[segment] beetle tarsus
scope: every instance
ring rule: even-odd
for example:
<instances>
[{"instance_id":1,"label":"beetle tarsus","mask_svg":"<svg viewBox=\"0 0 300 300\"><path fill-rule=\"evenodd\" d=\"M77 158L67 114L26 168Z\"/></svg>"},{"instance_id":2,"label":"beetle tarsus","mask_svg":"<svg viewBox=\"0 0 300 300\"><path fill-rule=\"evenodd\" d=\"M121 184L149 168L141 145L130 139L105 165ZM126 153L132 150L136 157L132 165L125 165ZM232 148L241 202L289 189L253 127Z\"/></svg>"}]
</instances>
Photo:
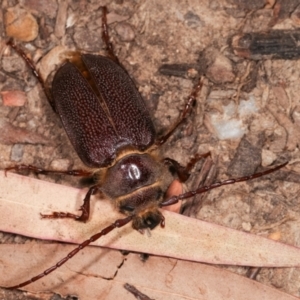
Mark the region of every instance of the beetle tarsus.
<instances>
[{"instance_id":1,"label":"beetle tarsus","mask_svg":"<svg viewBox=\"0 0 300 300\"><path fill-rule=\"evenodd\" d=\"M95 185L90 188L85 197L83 201L83 205L78 209L82 212L81 215L77 215L72 213L64 212L53 212L50 214L41 214L42 219L43 218L50 219L69 218L76 220L76 221L85 222L89 219L90 211L90 197L95 194L99 191L99 186Z\"/></svg>"},{"instance_id":2,"label":"beetle tarsus","mask_svg":"<svg viewBox=\"0 0 300 300\"><path fill-rule=\"evenodd\" d=\"M105 43L106 44L107 52L110 58L118 64L121 65L119 60L117 56L115 55L112 43L110 41L109 32L108 34L107 16L107 9L104 5L104 7L102 7L102 39Z\"/></svg>"},{"instance_id":3,"label":"beetle tarsus","mask_svg":"<svg viewBox=\"0 0 300 300\"><path fill-rule=\"evenodd\" d=\"M77 219L81 216L74 215L76 214L61 212L54 212L51 214L40 214L42 218L47 219L65 218L70 218Z\"/></svg>"}]
</instances>

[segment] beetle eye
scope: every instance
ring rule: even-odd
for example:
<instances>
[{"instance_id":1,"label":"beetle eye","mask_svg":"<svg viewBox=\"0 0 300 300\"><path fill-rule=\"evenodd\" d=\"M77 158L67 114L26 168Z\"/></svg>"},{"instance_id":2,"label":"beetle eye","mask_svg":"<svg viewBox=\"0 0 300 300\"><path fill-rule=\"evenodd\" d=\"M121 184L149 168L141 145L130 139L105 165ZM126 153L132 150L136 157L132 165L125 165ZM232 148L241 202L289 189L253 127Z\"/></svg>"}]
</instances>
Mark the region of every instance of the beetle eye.
<instances>
[{"instance_id":1,"label":"beetle eye","mask_svg":"<svg viewBox=\"0 0 300 300\"><path fill-rule=\"evenodd\" d=\"M121 210L131 212L133 212L135 208L131 206L127 205L125 205L121 207Z\"/></svg>"},{"instance_id":2,"label":"beetle eye","mask_svg":"<svg viewBox=\"0 0 300 300\"><path fill-rule=\"evenodd\" d=\"M177 174L176 173L176 170L173 165L170 165L168 168L169 172L173 175Z\"/></svg>"}]
</instances>

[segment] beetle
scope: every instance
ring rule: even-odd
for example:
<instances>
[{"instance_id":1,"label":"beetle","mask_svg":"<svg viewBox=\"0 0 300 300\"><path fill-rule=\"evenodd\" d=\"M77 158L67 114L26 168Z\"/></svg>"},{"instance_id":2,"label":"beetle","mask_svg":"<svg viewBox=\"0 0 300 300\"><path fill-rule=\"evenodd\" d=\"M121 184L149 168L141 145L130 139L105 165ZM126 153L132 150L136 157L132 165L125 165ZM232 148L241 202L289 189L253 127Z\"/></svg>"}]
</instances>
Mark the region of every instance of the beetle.
<instances>
[{"instance_id":1,"label":"beetle","mask_svg":"<svg viewBox=\"0 0 300 300\"><path fill-rule=\"evenodd\" d=\"M25 61L41 84L53 109L57 113L70 140L79 157L90 170L55 171L42 169L29 165L17 165L5 169L6 172L12 170L18 171L29 170L38 173L56 173L77 176L95 176L96 184L90 187L83 201L80 215L64 212L54 212L49 215L42 215L43 218L71 218L75 220L84 222L88 221L90 210L90 196L100 192L116 203L117 209L124 214L125 218L117 220L79 245L58 263L36 276L9 289L19 288L38 280L52 272L65 263L82 249L117 227L122 227L132 221L132 228L141 231L154 229L158 225L165 226L164 218L160 208L174 204L179 201L207 191L220 186L253 179L273 172L285 166L287 162L269 170L240 178L230 179L165 199L165 193L176 176L182 182L186 181L192 168L198 160L210 154L197 155L184 167L171 158L163 158L160 148L192 111L203 83L201 79L194 87L187 100L180 118L165 135L158 137L149 113L142 98L128 74L119 61L109 40L107 21L107 9L103 6L102 25L102 37L107 49L108 56L93 55L74 52L58 70L55 74L50 89L45 83L33 63L19 47L11 39L8 43Z\"/></svg>"}]
</instances>

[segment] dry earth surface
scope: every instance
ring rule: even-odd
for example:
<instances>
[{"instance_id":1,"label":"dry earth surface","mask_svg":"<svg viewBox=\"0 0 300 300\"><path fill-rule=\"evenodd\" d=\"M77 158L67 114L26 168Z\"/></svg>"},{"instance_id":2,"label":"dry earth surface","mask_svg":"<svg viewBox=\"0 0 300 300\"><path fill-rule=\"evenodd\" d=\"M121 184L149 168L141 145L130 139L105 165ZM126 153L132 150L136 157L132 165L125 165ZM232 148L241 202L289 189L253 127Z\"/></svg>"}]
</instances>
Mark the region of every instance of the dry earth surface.
<instances>
[{"instance_id":1,"label":"dry earth surface","mask_svg":"<svg viewBox=\"0 0 300 300\"><path fill-rule=\"evenodd\" d=\"M110 35L118 57L136 83L150 111L158 133L164 132L178 117L186 99L200 75L205 75L204 86L198 98L197 106L191 116L164 146L164 156L172 158L185 165L195 153L211 152L216 180L248 175L274 164L290 161L288 166L272 175L252 181L213 190L201 198L201 207L196 206L186 209L185 213L207 221L244 231L272 237L286 243L299 246L300 218L299 180L300 94L299 87L300 59L276 59L261 55L256 60L246 59L233 53L232 37L247 32L266 32L271 29L298 30L299 24L295 10L298 3L294 0L293 7L273 6L269 3L228 0L151 1L41 0L2 0L0 15L0 86L1 94L0 117L0 169L18 163L30 164L45 168L80 168L84 167L69 142L59 120L52 111L40 86L20 58L4 45L10 36L30 55L44 77L50 74L59 60L59 55L67 50L79 50L83 52L99 53L104 47L101 38L101 5L107 5L109 11ZM263 268L255 280L299 297L299 269L277 268L271 269ZM41 179L72 186L80 186L76 178L39 175ZM0 291L0 299L40 299L35 296L16 291ZM0 233L1 243L25 243L31 241L26 238L6 233ZM187 191L199 183L199 162L187 184ZM237 274L245 275L249 269L245 267L226 267ZM173 76L164 75L158 69L165 64L179 64L171 68L165 67ZM59 295L47 295L48 299L61 299Z\"/></svg>"}]
</instances>

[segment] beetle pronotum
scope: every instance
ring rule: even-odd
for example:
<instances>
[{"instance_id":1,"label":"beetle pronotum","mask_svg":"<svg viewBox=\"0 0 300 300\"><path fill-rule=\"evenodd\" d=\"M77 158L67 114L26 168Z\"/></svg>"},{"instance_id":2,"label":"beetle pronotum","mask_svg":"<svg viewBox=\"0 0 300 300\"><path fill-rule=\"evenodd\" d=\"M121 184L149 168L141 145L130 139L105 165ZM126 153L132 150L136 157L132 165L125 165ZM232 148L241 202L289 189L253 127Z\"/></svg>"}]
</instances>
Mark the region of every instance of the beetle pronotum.
<instances>
[{"instance_id":1,"label":"beetle pronotum","mask_svg":"<svg viewBox=\"0 0 300 300\"><path fill-rule=\"evenodd\" d=\"M20 54L41 84L53 109L59 116L70 140L80 158L89 170L56 171L40 169L34 166L18 165L7 168L6 171L13 170L19 171L28 170L38 173L55 173L79 176L96 176L97 182L89 190L84 199L80 215L62 212L55 212L50 215L41 215L45 218L72 218L78 221L88 222L90 207L90 197L98 192L102 193L108 198L115 201L117 208L127 216L118 220L82 243L55 265L38 275L22 283L8 288L19 288L31 283L47 275L65 263L77 253L92 242L107 234L115 228L124 226L132 221L132 227L137 230L153 229L159 224L164 227L164 217L159 208L177 203L177 202L220 186L253 179L273 172L283 167L286 163L269 170L240 178L230 179L165 199L165 194L175 176L183 182L188 179L191 168L202 156L198 154L185 168L171 158L162 158L159 147L166 142L172 134L191 112L202 85L201 79L194 87L188 98L184 109L179 119L171 129L163 136L157 137L153 123L144 103L133 82L115 55L109 39L106 17L107 11L103 6L102 26L103 30L103 39L107 47L108 57L75 52L57 71L52 82L51 90L48 88L32 62L21 49L10 40L7 44Z\"/></svg>"}]
</instances>

